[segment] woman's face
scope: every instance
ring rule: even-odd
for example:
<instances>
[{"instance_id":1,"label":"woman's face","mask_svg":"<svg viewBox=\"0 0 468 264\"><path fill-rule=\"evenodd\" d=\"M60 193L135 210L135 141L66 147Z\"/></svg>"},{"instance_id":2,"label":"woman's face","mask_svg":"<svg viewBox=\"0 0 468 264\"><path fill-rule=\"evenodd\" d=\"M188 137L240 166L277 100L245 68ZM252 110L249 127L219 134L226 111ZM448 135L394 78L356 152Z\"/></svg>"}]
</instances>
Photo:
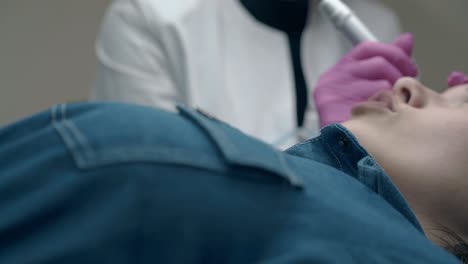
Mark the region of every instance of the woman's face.
<instances>
[{"instance_id":1,"label":"woman's face","mask_svg":"<svg viewBox=\"0 0 468 264\"><path fill-rule=\"evenodd\" d=\"M360 142L373 156L394 181L417 214L421 219L429 215L433 221L463 227L468 219L468 85L461 85L448 89L442 93L437 93L424 86L414 79L410 78L403 78L396 83L393 91L382 92L375 95L366 102L353 108L351 120L343 124L357 137Z\"/></svg>"}]
</instances>

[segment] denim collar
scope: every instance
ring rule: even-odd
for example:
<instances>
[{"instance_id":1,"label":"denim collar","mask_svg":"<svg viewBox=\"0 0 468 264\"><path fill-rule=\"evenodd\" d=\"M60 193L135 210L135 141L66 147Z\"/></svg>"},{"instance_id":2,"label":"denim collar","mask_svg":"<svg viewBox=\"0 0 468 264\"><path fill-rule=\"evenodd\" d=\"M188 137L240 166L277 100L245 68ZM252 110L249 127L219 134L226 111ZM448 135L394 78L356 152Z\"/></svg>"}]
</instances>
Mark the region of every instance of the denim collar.
<instances>
[{"instance_id":1,"label":"denim collar","mask_svg":"<svg viewBox=\"0 0 468 264\"><path fill-rule=\"evenodd\" d=\"M346 128L339 124L332 124L321 129L320 136L302 143L296 145L285 151L287 153L326 164L340 170L359 181L384 199L399 212L412 224L421 232L424 233L422 228L415 215L402 195L390 178L383 170L366 150L359 144L357 139Z\"/></svg>"}]
</instances>

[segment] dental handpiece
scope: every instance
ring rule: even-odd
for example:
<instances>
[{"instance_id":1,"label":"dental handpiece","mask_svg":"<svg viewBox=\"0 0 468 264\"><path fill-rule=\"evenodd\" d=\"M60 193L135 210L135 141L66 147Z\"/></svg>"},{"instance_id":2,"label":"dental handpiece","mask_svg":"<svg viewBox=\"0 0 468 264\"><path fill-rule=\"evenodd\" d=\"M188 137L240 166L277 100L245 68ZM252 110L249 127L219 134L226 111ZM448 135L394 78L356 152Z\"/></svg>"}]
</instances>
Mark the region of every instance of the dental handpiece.
<instances>
[{"instance_id":1,"label":"dental handpiece","mask_svg":"<svg viewBox=\"0 0 468 264\"><path fill-rule=\"evenodd\" d=\"M351 41L354 46L364 41L378 41L374 35L355 14L349 7L339 0L320 0L319 8L324 15L330 18L331 21L339 31L340 31Z\"/></svg>"},{"instance_id":2,"label":"dental handpiece","mask_svg":"<svg viewBox=\"0 0 468 264\"><path fill-rule=\"evenodd\" d=\"M338 30L342 32L352 43L353 45L357 45L365 41L373 41L377 42L378 40L375 36L366 26L355 14L351 9L340 0L320 0L319 7L321 13L328 17ZM418 73L417 79L421 79L422 74L420 69Z\"/></svg>"}]
</instances>

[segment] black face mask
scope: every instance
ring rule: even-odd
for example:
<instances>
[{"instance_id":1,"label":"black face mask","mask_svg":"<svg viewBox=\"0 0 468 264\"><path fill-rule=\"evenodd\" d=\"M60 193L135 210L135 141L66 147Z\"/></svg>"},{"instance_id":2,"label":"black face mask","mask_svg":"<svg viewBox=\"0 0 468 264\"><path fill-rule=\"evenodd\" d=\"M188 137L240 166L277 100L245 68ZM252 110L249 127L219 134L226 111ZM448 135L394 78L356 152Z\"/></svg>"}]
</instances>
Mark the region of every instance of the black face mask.
<instances>
[{"instance_id":1,"label":"black face mask","mask_svg":"<svg viewBox=\"0 0 468 264\"><path fill-rule=\"evenodd\" d=\"M301 33L305 27L309 10L309 7L311 0L240 0L244 7L259 21L267 25L286 32L287 34Z\"/></svg>"}]
</instances>

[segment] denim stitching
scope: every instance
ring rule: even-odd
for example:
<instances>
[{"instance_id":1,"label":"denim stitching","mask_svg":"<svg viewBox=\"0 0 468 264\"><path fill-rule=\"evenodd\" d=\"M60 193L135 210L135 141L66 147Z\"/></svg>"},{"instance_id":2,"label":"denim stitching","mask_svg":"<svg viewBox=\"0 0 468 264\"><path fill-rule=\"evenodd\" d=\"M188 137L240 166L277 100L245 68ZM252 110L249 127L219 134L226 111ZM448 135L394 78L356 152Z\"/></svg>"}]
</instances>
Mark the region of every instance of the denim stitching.
<instances>
[{"instance_id":1,"label":"denim stitching","mask_svg":"<svg viewBox=\"0 0 468 264\"><path fill-rule=\"evenodd\" d=\"M101 155L98 151L94 164L87 164L86 168L90 168L98 166L102 166L117 163L122 163L149 162L159 164L163 163L172 164L179 164L218 171L223 171L227 168L222 163L217 161L213 156L198 152L191 152L181 148L176 148L158 147L158 149L151 148L143 149L139 146L132 147L105 148L107 149Z\"/></svg>"},{"instance_id":2,"label":"denim stitching","mask_svg":"<svg viewBox=\"0 0 468 264\"><path fill-rule=\"evenodd\" d=\"M319 141L320 138L319 137L315 137L317 138L310 139L307 141L305 142L309 143L312 143L318 141Z\"/></svg>"},{"instance_id":3,"label":"denim stitching","mask_svg":"<svg viewBox=\"0 0 468 264\"><path fill-rule=\"evenodd\" d=\"M179 164L196 167L204 169L218 170L224 170L225 166L216 161L212 156L202 153L191 153L184 149L158 147L158 149L152 149L142 150L140 146L134 146L122 148L108 148L97 152L92 149L89 142L76 125L76 124L67 119L66 114L66 105L56 105L51 108L51 113L53 126L62 138L75 161L75 164L82 169L102 166L115 163L130 162L145 162L175 164Z\"/></svg>"},{"instance_id":4,"label":"denim stitching","mask_svg":"<svg viewBox=\"0 0 468 264\"><path fill-rule=\"evenodd\" d=\"M76 145L72 135L69 135L69 134L65 127L63 126L62 121L57 119L57 113L59 105L55 105L51 108L52 120L52 124L63 140L64 141L67 148L71 153L78 167L82 166L86 163L84 159L76 149Z\"/></svg>"},{"instance_id":5,"label":"denim stitching","mask_svg":"<svg viewBox=\"0 0 468 264\"><path fill-rule=\"evenodd\" d=\"M306 141L296 144L285 150L283 151L286 152L295 148L298 147L311 143L313 143L319 140L319 137L315 137L317 138L310 139Z\"/></svg>"},{"instance_id":6,"label":"denim stitching","mask_svg":"<svg viewBox=\"0 0 468 264\"><path fill-rule=\"evenodd\" d=\"M321 142L322 142L328 147L329 153L330 151L333 157L334 157L338 164L341 171L343 171L343 168L339 159L335 153L334 152L331 146L332 145L329 145L327 141L321 140ZM337 127L336 123L335 125L332 126Z\"/></svg>"},{"instance_id":7,"label":"denim stitching","mask_svg":"<svg viewBox=\"0 0 468 264\"><path fill-rule=\"evenodd\" d=\"M277 169L271 166L271 164L262 162L260 167L256 160L246 159L243 158L245 154L241 152L239 148L235 145L225 133L218 131L218 129L213 129L213 120L208 119L200 113L195 113L186 109L182 106L178 106L182 115L193 121L201 129L205 132L217 148L228 161L228 162L238 164L238 159L242 159L241 165L258 168L272 172L288 182L291 185L295 186L299 183L298 179L293 179L292 175L283 161L278 161L282 164L283 173L277 171ZM232 127L225 123L218 121L214 121L222 127L232 129ZM278 153L276 150L272 150L276 158L278 158Z\"/></svg>"},{"instance_id":8,"label":"denim stitching","mask_svg":"<svg viewBox=\"0 0 468 264\"><path fill-rule=\"evenodd\" d=\"M91 162L94 158L94 152L87 139L86 138L76 126L75 123L66 118L66 105L62 105L61 114L62 112L63 123L64 125L74 137L77 142L78 146L79 144L83 150L84 161L85 159L89 162Z\"/></svg>"},{"instance_id":9,"label":"denim stitching","mask_svg":"<svg viewBox=\"0 0 468 264\"><path fill-rule=\"evenodd\" d=\"M83 167L89 162L89 160L86 156L86 151L82 150L83 148L79 141L76 137L74 133L68 128L67 123L65 111L66 111L66 105L61 103L60 107L60 111L61 117L60 121L63 128L67 133L72 141L73 145L74 146L70 146L70 149L74 155L79 156L80 158L77 162L78 167L82 168Z\"/></svg>"}]
</instances>

